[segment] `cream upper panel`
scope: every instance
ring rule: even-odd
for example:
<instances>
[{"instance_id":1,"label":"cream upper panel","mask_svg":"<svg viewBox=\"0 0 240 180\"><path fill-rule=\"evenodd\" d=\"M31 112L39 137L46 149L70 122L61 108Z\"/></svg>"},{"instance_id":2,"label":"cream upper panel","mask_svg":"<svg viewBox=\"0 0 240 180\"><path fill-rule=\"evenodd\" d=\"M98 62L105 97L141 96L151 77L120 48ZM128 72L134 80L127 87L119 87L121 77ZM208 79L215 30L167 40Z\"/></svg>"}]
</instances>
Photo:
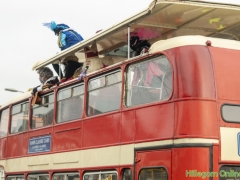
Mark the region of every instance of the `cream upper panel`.
<instances>
[{"instance_id":1,"label":"cream upper panel","mask_svg":"<svg viewBox=\"0 0 240 180\"><path fill-rule=\"evenodd\" d=\"M240 140L239 138L240 128L234 128L224 127L220 127L221 145L221 160L224 161L240 161L240 153L239 155L240 149Z\"/></svg>"},{"instance_id":2,"label":"cream upper panel","mask_svg":"<svg viewBox=\"0 0 240 180\"><path fill-rule=\"evenodd\" d=\"M201 36L195 35L197 36L181 36L165 40L161 40L153 44L150 48L149 53L154 53L159 51L163 51L169 49L182 46L195 45L201 45L206 46L206 42L209 41L211 41L211 46L215 47L231 49L240 50L240 42L235 40L229 40L216 38Z\"/></svg>"},{"instance_id":3,"label":"cream upper panel","mask_svg":"<svg viewBox=\"0 0 240 180\"><path fill-rule=\"evenodd\" d=\"M11 104L16 103L17 102L31 97L31 91L27 91L29 92L26 92L14 97L13 98L2 105L1 106L0 110L1 109L3 109Z\"/></svg>"}]
</instances>

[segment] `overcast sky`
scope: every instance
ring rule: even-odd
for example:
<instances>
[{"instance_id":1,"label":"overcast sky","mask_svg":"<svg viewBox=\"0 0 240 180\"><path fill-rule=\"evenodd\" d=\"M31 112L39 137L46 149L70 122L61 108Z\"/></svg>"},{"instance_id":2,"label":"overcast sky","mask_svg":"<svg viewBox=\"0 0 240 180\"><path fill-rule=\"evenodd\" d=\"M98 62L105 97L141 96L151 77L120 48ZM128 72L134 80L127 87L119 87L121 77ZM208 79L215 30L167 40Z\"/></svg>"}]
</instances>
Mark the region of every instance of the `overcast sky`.
<instances>
[{"instance_id":1,"label":"overcast sky","mask_svg":"<svg viewBox=\"0 0 240 180\"><path fill-rule=\"evenodd\" d=\"M0 105L17 95L19 93L5 91L4 88L12 88L25 91L29 88L39 85L38 77L36 72L31 70L33 65L36 61L48 59L60 51L57 45L57 38L51 30L43 26L42 23L47 22L54 21L57 23L65 23L78 32L86 39L94 35L97 30L105 29L148 7L152 0L67 0L0 0L0 64ZM224 0L228 3L235 3L240 0ZM216 2L225 2L222 0L216 0Z\"/></svg>"}]
</instances>

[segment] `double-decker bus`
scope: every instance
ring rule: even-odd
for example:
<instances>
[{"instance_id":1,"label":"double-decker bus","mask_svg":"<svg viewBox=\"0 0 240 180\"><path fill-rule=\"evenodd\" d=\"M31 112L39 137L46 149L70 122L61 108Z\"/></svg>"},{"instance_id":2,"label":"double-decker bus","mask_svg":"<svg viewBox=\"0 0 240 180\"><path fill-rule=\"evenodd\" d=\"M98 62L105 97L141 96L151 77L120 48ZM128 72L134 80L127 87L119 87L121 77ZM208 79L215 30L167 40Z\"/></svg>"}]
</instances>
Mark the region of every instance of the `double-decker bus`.
<instances>
[{"instance_id":1,"label":"double-decker bus","mask_svg":"<svg viewBox=\"0 0 240 180\"><path fill-rule=\"evenodd\" d=\"M83 61L91 61L92 68L82 80L74 79L60 84L44 91L39 94L41 101L32 106L33 98L29 92L24 93L1 105L0 110L0 173L1 179L12 180L168 180L209 179L217 180L240 179L240 67L240 6L225 4L196 1L181 1L155 0L144 10L120 23L98 33L94 36L67 49L47 60L36 63L33 68L37 70L69 55L75 54ZM140 30L151 33L147 36L151 46L148 51L136 57L130 47L130 34ZM98 55L89 59L88 53L84 50L94 48ZM109 63L107 67L98 69L95 63L105 63Z\"/></svg>"}]
</instances>

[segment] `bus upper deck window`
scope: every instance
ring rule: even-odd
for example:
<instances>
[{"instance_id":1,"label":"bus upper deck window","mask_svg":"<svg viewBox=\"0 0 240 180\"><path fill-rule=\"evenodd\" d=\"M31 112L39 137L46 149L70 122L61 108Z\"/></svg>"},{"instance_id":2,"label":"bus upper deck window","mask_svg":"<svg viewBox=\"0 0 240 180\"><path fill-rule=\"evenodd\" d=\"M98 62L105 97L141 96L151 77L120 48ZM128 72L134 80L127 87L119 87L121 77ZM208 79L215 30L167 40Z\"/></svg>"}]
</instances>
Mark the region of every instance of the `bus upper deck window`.
<instances>
[{"instance_id":1,"label":"bus upper deck window","mask_svg":"<svg viewBox=\"0 0 240 180\"><path fill-rule=\"evenodd\" d=\"M172 92L172 71L170 63L164 54L160 56L156 57L141 62L133 64L128 67L127 75L126 88L126 105L131 106L149 103L153 102L166 100L169 99Z\"/></svg>"},{"instance_id":2,"label":"bus upper deck window","mask_svg":"<svg viewBox=\"0 0 240 180\"><path fill-rule=\"evenodd\" d=\"M120 70L114 72L108 73L99 77L94 78L89 81L88 88L88 99L87 114L90 116L104 113L119 109L120 108L121 86L122 79Z\"/></svg>"},{"instance_id":3,"label":"bus upper deck window","mask_svg":"<svg viewBox=\"0 0 240 180\"><path fill-rule=\"evenodd\" d=\"M26 131L28 127L28 121L29 107L29 103L27 102L28 103L24 103L16 105L15 104L12 108L11 117L11 133L16 133L24 131Z\"/></svg>"},{"instance_id":4,"label":"bus upper deck window","mask_svg":"<svg viewBox=\"0 0 240 180\"><path fill-rule=\"evenodd\" d=\"M8 125L9 113L9 109L4 109L6 110L3 110L1 114L0 127L0 138L3 137L5 137L7 135Z\"/></svg>"},{"instance_id":5,"label":"bus upper deck window","mask_svg":"<svg viewBox=\"0 0 240 180\"><path fill-rule=\"evenodd\" d=\"M37 105L34 105L32 112L31 128L34 129L42 127L51 125L52 124L53 116L53 112L54 106L53 101L54 103L54 98L53 94L46 94L48 95L43 95L41 98L41 104Z\"/></svg>"},{"instance_id":6,"label":"bus upper deck window","mask_svg":"<svg viewBox=\"0 0 240 180\"><path fill-rule=\"evenodd\" d=\"M82 115L83 111L84 93L84 85L82 84L80 85L74 86L63 89L58 92L57 103L57 123L59 123L77 119L80 119Z\"/></svg>"}]
</instances>

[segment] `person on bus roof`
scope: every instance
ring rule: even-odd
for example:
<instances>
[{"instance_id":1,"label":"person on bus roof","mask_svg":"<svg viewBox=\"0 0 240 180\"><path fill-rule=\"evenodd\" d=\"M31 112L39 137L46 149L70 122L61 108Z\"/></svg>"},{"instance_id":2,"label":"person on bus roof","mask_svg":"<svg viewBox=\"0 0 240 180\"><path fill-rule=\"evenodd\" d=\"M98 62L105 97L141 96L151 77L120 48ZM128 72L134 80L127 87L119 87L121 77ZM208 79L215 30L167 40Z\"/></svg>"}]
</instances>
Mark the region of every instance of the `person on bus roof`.
<instances>
[{"instance_id":1,"label":"person on bus roof","mask_svg":"<svg viewBox=\"0 0 240 180\"><path fill-rule=\"evenodd\" d=\"M39 79L41 83L39 86L33 88L32 91L32 95L35 95L36 92L39 92L47 88L50 88L59 82L58 78L56 77L58 76L53 76L53 73L51 69L47 67L43 67L43 68L38 69L37 73L39 74Z\"/></svg>"},{"instance_id":2,"label":"person on bus roof","mask_svg":"<svg viewBox=\"0 0 240 180\"><path fill-rule=\"evenodd\" d=\"M68 25L64 24L57 24L53 21L49 23L43 23L43 25L49 28L54 32L57 37L58 35L58 45L61 50L62 51L82 41L83 39L83 37L78 33L69 27ZM59 68L60 68L58 64L53 64L53 67L55 71L56 71L58 75L60 75L59 73ZM62 72L60 72L61 73L61 77L63 77Z\"/></svg>"},{"instance_id":3,"label":"person on bus roof","mask_svg":"<svg viewBox=\"0 0 240 180\"><path fill-rule=\"evenodd\" d=\"M137 56L141 54L142 53L146 53L150 47L152 45L145 39L140 39L140 38L136 33L132 33L130 39L130 47L134 52L135 50L135 56Z\"/></svg>"},{"instance_id":4,"label":"person on bus roof","mask_svg":"<svg viewBox=\"0 0 240 180\"><path fill-rule=\"evenodd\" d=\"M65 77L63 79L62 78L60 82L64 82L78 77L82 70L83 63L78 62L78 60L77 56L73 55L69 56L68 56L62 60L62 62L65 66L64 73L65 73Z\"/></svg>"}]
</instances>

